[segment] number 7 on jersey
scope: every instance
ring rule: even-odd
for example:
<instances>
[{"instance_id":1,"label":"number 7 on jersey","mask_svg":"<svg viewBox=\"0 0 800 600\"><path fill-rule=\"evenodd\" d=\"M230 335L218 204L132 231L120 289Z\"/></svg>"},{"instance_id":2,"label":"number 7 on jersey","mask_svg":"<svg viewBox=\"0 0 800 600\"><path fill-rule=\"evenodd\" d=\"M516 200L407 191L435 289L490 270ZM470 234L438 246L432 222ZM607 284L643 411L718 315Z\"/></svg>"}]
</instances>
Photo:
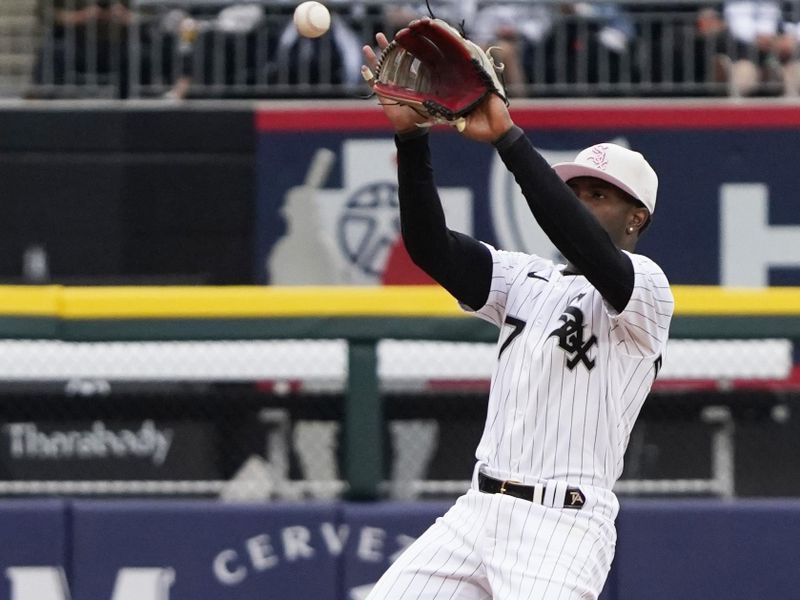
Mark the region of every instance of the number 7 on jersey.
<instances>
[{"instance_id":1,"label":"number 7 on jersey","mask_svg":"<svg viewBox=\"0 0 800 600\"><path fill-rule=\"evenodd\" d=\"M506 338L501 346L498 356L499 358L508 345L521 333L526 324L526 322L518 318L508 315L505 318L504 324L512 327L512 330Z\"/></svg>"}]
</instances>

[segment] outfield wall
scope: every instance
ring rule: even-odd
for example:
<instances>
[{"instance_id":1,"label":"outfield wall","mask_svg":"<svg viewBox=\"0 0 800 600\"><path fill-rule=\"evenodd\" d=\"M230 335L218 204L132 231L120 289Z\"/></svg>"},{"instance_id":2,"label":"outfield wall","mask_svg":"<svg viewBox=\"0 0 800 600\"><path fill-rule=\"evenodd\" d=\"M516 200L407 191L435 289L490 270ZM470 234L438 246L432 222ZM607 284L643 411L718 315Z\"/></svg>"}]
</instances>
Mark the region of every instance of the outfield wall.
<instances>
[{"instance_id":1,"label":"outfield wall","mask_svg":"<svg viewBox=\"0 0 800 600\"><path fill-rule=\"evenodd\" d=\"M0 566L6 578L0 586L0 600L322 600L359 600L400 552L448 507L442 503L349 503L225 505L217 502L28 500L0 502L0 533L6 542L0 549ZM795 599L800 580L794 547L800 533L800 501L663 501L627 500L622 503L616 559L601 600L704 600L721 597L730 600Z\"/></svg>"},{"instance_id":2,"label":"outfield wall","mask_svg":"<svg viewBox=\"0 0 800 600\"><path fill-rule=\"evenodd\" d=\"M366 284L419 282L420 274L410 271L398 244L395 149L389 125L373 101L232 103L31 103L0 105L0 176L4 193L0 214L0 279L6 282L24 281L32 250L45 250L51 282L74 284ZM549 162L571 160L582 147L611 140L645 153L660 176L659 198L653 226L643 238L639 250L658 261L674 285L800 286L800 225L796 214L794 153L800 122L800 107L773 100L737 101L514 101L511 113ZM501 247L552 256L554 249L533 220L516 186L491 146L470 142L445 127L432 136L433 162L449 226Z\"/></svg>"}]
</instances>

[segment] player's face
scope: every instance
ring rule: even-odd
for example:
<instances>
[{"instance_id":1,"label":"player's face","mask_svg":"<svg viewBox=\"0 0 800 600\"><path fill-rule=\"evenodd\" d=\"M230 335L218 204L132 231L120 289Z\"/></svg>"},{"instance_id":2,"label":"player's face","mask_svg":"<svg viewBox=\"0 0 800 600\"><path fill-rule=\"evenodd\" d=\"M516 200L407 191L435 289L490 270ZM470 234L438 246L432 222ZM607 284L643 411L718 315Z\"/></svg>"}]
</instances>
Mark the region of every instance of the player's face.
<instances>
[{"instance_id":1,"label":"player's face","mask_svg":"<svg viewBox=\"0 0 800 600\"><path fill-rule=\"evenodd\" d=\"M625 232L627 227L641 220L639 213L646 213L646 209L638 208L630 196L615 186L598 178L590 177L578 177L569 180L567 184L579 199L595 217L609 234L615 244L621 247L628 246L622 242L629 238Z\"/></svg>"}]
</instances>

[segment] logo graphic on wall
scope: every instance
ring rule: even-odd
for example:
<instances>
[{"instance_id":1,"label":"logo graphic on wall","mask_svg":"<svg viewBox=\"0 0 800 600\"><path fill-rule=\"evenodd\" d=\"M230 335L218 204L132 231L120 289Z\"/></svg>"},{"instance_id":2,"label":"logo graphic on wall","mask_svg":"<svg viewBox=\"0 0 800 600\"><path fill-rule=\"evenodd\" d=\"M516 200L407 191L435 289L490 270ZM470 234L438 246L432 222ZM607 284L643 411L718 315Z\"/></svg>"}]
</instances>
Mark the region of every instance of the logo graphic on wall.
<instances>
[{"instance_id":1,"label":"logo graphic on wall","mask_svg":"<svg viewBox=\"0 0 800 600\"><path fill-rule=\"evenodd\" d=\"M398 207L398 188L394 182L379 181L368 183L354 192L347 200L342 212L337 220L337 242L349 263L367 276L381 277L388 254L395 243L400 231Z\"/></svg>"},{"instance_id":2,"label":"logo graphic on wall","mask_svg":"<svg viewBox=\"0 0 800 600\"><path fill-rule=\"evenodd\" d=\"M281 212L287 223L286 235L277 241L266 261L271 283L281 285L306 284L379 284L386 275L386 267L400 237L397 191L396 150L392 139L345 139L339 154L323 148L318 149L308 167L303 183L288 190L284 199ZM440 187L439 191L449 227L469 234L473 231L473 193L466 187ZM334 168L341 168L342 189L329 189L324 187Z\"/></svg>"},{"instance_id":3,"label":"logo graphic on wall","mask_svg":"<svg viewBox=\"0 0 800 600\"><path fill-rule=\"evenodd\" d=\"M52 429L40 427L38 423L30 422L6 423L1 431L7 436L8 454L11 459L20 460L49 461L108 459L146 459L156 466L162 466L167 459L175 434L172 429L157 426L154 421L148 419L143 421L138 428L111 428L102 421L94 421L90 426L84 427Z\"/></svg>"}]
</instances>

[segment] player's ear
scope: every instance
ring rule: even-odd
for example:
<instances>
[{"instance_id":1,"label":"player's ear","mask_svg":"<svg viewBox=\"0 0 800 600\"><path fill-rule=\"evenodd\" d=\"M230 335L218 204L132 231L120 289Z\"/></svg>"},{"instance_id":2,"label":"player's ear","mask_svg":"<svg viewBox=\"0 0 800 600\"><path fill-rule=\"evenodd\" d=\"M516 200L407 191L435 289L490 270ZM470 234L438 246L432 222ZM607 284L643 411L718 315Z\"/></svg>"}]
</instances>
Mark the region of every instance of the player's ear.
<instances>
[{"instance_id":1,"label":"player's ear","mask_svg":"<svg viewBox=\"0 0 800 600\"><path fill-rule=\"evenodd\" d=\"M641 233L649 224L650 214L647 208L643 207L635 207L628 213L628 221L626 227L626 232L630 234L637 233Z\"/></svg>"},{"instance_id":2,"label":"player's ear","mask_svg":"<svg viewBox=\"0 0 800 600\"><path fill-rule=\"evenodd\" d=\"M646 208L640 207L632 207L627 214L626 225L626 232L631 233L638 231L641 226L646 222L649 213Z\"/></svg>"}]
</instances>

